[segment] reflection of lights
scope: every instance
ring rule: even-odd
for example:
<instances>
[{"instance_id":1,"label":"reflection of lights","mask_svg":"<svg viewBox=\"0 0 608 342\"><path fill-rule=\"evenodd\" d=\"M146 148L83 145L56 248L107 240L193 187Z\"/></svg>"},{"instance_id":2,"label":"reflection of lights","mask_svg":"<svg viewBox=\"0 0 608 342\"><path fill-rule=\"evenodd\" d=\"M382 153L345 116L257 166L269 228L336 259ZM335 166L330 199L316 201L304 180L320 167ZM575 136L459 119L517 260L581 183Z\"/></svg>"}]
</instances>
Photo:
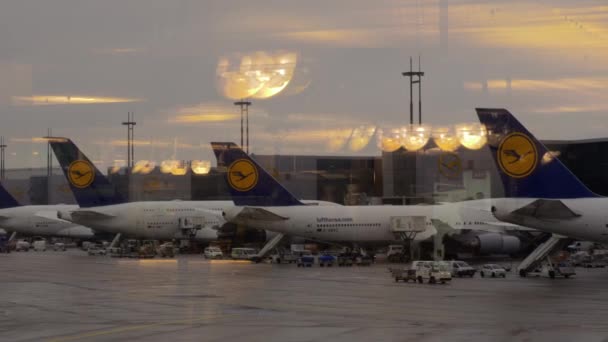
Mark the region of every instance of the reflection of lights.
<instances>
[{"instance_id":1,"label":"reflection of lights","mask_svg":"<svg viewBox=\"0 0 608 342\"><path fill-rule=\"evenodd\" d=\"M208 262L211 264L216 264L214 265L223 264L251 264L252 262L248 260L239 260L221 259L213 259Z\"/></svg>"},{"instance_id":2,"label":"reflection of lights","mask_svg":"<svg viewBox=\"0 0 608 342\"><path fill-rule=\"evenodd\" d=\"M112 174L118 174L121 169L121 168L126 166L126 160L122 159L115 159L113 162L113 166L109 169L109 173Z\"/></svg>"},{"instance_id":3,"label":"reflection of lights","mask_svg":"<svg viewBox=\"0 0 608 342\"><path fill-rule=\"evenodd\" d=\"M561 153L560 151L547 151L543 156L541 160L541 164L544 165L545 165L551 162L559 157Z\"/></svg>"},{"instance_id":4,"label":"reflection of lights","mask_svg":"<svg viewBox=\"0 0 608 342\"><path fill-rule=\"evenodd\" d=\"M233 113L234 109L226 106L213 104L198 104L200 105L189 107L184 107L179 109L175 117L170 119L169 122L180 123L212 122L221 122L239 119L240 115Z\"/></svg>"},{"instance_id":5,"label":"reflection of lights","mask_svg":"<svg viewBox=\"0 0 608 342\"><path fill-rule=\"evenodd\" d=\"M136 162L134 166L133 165L132 173L138 174L136 173L145 174L143 175L148 174L153 171L155 167L155 163L152 161L145 160L141 160L137 162Z\"/></svg>"},{"instance_id":6,"label":"reflection of lights","mask_svg":"<svg viewBox=\"0 0 608 342\"><path fill-rule=\"evenodd\" d=\"M448 127L437 127L432 129L432 136L435 143L442 151L452 152L456 150L460 146L460 142L457 137L453 130Z\"/></svg>"},{"instance_id":7,"label":"reflection of lights","mask_svg":"<svg viewBox=\"0 0 608 342\"><path fill-rule=\"evenodd\" d=\"M167 174L172 173L172 170L178 167L179 167L180 161L176 160L165 160L161 162L160 167L160 171L163 173Z\"/></svg>"},{"instance_id":8,"label":"reflection of lights","mask_svg":"<svg viewBox=\"0 0 608 342\"><path fill-rule=\"evenodd\" d=\"M171 170L171 174L175 176L181 176L185 175L188 171L188 166L183 162L178 162L176 166Z\"/></svg>"},{"instance_id":9,"label":"reflection of lights","mask_svg":"<svg viewBox=\"0 0 608 342\"><path fill-rule=\"evenodd\" d=\"M476 150L480 149L486 144L487 140L487 131L485 127L479 123L472 123L470 124L462 124L456 125L456 135L463 146L469 149Z\"/></svg>"},{"instance_id":10,"label":"reflection of lights","mask_svg":"<svg viewBox=\"0 0 608 342\"><path fill-rule=\"evenodd\" d=\"M322 132L323 136L325 137L329 136L329 140L327 142L327 147L329 151L335 152L341 150L347 142L348 138L352 135L352 129L337 129L335 130L331 130L328 132ZM310 133L311 137L316 134L321 133L314 131Z\"/></svg>"},{"instance_id":11,"label":"reflection of lights","mask_svg":"<svg viewBox=\"0 0 608 342\"><path fill-rule=\"evenodd\" d=\"M161 172L167 174L171 174L177 176L181 176L186 174L188 170L188 168L187 164L179 160L165 160L161 162L160 169Z\"/></svg>"},{"instance_id":12,"label":"reflection of lights","mask_svg":"<svg viewBox=\"0 0 608 342\"><path fill-rule=\"evenodd\" d=\"M191 166L192 172L198 175L204 174L208 174L210 170L211 166L211 162L206 160L194 160L192 161L191 162Z\"/></svg>"},{"instance_id":13,"label":"reflection of lights","mask_svg":"<svg viewBox=\"0 0 608 342\"><path fill-rule=\"evenodd\" d=\"M135 98L103 97L72 96L48 95L36 95L34 96L15 96L13 99L17 105L46 105L69 104L96 104L119 103L139 102L143 100Z\"/></svg>"},{"instance_id":14,"label":"reflection of lights","mask_svg":"<svg viewBox=\"0 0 608 342\"><path fill-rule=\"evenodd\" d=\"M416 151L424 147L427 143L430 137L430 127L425 125L409 125L404 128L401 141L402 146L409 151Z\"/></svg>"},{"instance_id":15,"label":"reflection of lights","mask_svg":"<svg viewBox=\"0 0 608 342\"><path fill-rule=\"evenodd\" d=\"M67 140L66 138L52 137L35 137L31 138L11 138L10 141L14 143L39 143L58 142L66 142Z\"/></svg>"},{"instance_id":16,"label":"reflection of lights","mask_svg":"<svg viewBox=\"0 0 608 342\"><path fill-rule=\"evenodd\" d=\"M221 93L226 97L233 99L253 98L262 99L273 97L285 89L293 77L298 55L294 53L282 53L270 54L262 51L243 56L238 67L231 70L229 60L225 58L221 59L218 63L217 69L218 85Z\"/></svg>"},{"instance_id":17,"label":"reflection of lights","mask_svg":"<svg viewBox=\"0 0 608 342\"><path fill-rule=\"evenodd\" d=\"M366 147L369 143L376 130L374 126L365 127L367 126L361 126L354 129L349 142L349 147L351 151L359 151Z\"/></svg>"},{"instance_id":18,"label":"reflection of lights","mask_svg":"<svg viewBox=\"0 0 608 342\"><path fill-rule=\"evenodd\" d=\"M384 130L379 130L378 138L377 144L380 149L385 152L393 152L397 150L401 147L401 129L386 129Z\"/></svg>"},{"instance_id":19,"label":"reflection of lights","mask_svg":"<svg viewBox=\"0 0 608 342\"><path fill-rule=\"evenodd\" d=\"M121 168L118 166L113 166L109 169L109 173L111 174L115 174L119 172Z\"/></svg>"}]
</instances>

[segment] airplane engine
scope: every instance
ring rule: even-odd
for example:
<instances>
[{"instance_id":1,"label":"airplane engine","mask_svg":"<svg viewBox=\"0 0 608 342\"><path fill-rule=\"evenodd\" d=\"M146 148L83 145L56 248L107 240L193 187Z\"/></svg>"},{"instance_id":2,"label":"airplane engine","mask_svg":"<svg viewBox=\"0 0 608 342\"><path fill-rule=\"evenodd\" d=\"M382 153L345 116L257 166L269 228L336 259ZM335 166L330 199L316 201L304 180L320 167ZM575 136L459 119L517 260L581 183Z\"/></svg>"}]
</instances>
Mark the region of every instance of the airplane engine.
<instances>
[{"instance_id":1,"label":"airplane engine","mask_svg":"<svg viewBox=\"0 0 608 342\"><path fill-rule=\"evenodd\" d=\"M521 247L521 242L518 237L495 233L478 234L473 242L473 243L480 254L515 254L519 252Z\"/></svg>"}]
</instances>

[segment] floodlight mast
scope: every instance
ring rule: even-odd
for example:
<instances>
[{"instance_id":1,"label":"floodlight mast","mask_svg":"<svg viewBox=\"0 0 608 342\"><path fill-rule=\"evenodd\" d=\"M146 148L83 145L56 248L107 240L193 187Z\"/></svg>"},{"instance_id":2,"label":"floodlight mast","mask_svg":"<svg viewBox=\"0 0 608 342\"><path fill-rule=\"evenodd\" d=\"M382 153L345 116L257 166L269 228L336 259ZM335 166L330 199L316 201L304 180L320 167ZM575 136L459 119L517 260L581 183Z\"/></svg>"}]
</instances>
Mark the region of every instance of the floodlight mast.
<instances>
[{"instance_id":1,"label":"floodlight mast","mask_svg":"<svg viewBox=\"0 0 608 342\"><path fill-rule=\"evenodd\" d=\"M421 83L422 77L425 73L421 71L421 60L419 55L419 71L413 71L413 64L411 56L410 59L410 72L402 72L403 77L409 77L410 83L410 125L414 125L414 118L413 95L413 90L414 84L418 84L419 106L419 117L418 124L422 124L422 112L421 91L422 91L421 87Z\"/></svg>"}]
</instances>

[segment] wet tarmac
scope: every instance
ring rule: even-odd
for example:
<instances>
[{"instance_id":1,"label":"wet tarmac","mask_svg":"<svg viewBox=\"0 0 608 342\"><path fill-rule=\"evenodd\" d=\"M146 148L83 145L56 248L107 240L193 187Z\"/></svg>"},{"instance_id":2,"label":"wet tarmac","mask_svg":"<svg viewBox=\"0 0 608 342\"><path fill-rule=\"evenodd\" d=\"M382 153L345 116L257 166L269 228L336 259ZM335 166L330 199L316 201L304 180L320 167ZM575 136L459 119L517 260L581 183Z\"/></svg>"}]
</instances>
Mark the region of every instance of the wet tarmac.
<instances>
[{"instance_id":1,"label":"wet tarmac","mask_svg":"<svg viewBox=\"0 0 608 342\"><path fill-rule=\"evenodd\" d=\"M226 261L207 261L199 256L181 256L175 259L131 260L88 255L78 251L0 254L0 341L109 341L132 340L161 341L408 341L573 341L602 341L608 339L608 269L578 269L574 279L520 278L510 273L506 279L455 279L451 285L406 284L394 282L383 263L369 267L331 268L298 268L294 265L251 264Z\"/></svg>"}]
</instances>

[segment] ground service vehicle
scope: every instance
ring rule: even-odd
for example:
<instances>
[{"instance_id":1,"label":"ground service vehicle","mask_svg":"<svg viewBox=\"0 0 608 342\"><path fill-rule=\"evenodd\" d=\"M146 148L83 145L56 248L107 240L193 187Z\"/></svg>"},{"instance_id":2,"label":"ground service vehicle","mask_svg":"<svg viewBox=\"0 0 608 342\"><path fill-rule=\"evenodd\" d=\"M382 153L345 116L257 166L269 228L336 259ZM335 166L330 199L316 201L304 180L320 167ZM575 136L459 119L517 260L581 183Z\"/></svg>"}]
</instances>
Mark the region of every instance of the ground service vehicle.
<instances>
[{"instance_id":1,"label":"ground service vehicle","mask_svg":"<svg viewBox=\"0 0 608 342\"><path fill-rule=\"evenodd\" d=\"M415 282L417 281L416 270L417 269L405 268L391 268L389 270L394 278L395 282L399 282L401 280L405 282L411 281Z\"/></svg>"},{"instance_id":2,"label":"ground service vehicle","mask_svg":"<svg viewBox=\"0 0 608 342\"><path fill-rule=\"evenodd\" d=\"M167 257L171 258L175 255L174 251L174 247L173 243L169 242L168 242L161 244L157 249L157 254L162 257Z\"/></svg>"},{"instance_id":3,"label":"ground service vehicle","mask_svg":"<svg viewBox=\"0 0 608 342\"><path fill-rule=\"evenodd\" d=\"M340 254L337 258L337 263L339 267L346 266L344 267L349 267L353 265L353 259L354 257L350 254Z\"/></svg>"},{"instance_id":4,"label":"ground service vehicle","mask_svg":"<svg viewBox=\"0 0 608 342\"><path fill-rule=\"evenodd\" d=\"M387 260L390 262L400 262L404 261L404 246L402 245L388 245L388 250L386 254L387 256Z\"/></svg>"},{"instance_id":5,"label":"ground service vehicle","mask_svg":"<svg viewBox=\"0 0 608 342\"><path fill-rule=\"evenodd\" d=\"M488 276L493 278L498 277L506 278L506 271L502 266L495 264L483 264L480 270L480 276L483 277Z\"/></svg>"},{"instance_id":6,"label":"ground service vehicle","mask_svg":"<svg viewBox=\"0 0 608 342\"><path fill-rule=\"evenodd\" d=\"M15 246L15 251L25 251L25 252L29 251L30 247L31 247L30 243L24 240L18 240Z\"/></svg>"},{"instance_id":7,"label":"ground service vehicle","mask_svg":"<svg viewBox=\"0 0 608 342\"><path fill-rule=\"evenodd\" d=\"M46 251L46 241L42 240L38 240L33 242L33 247L34 251Z\"/></svg>"},{"instance_id":8,"label":"ground service vehicle","mask_svg":"<svg viewBox=\"0 0 608 342\"><path fill-rule=\"evenodd\" d=\"M250 260L256 257L257 255L257 250L253 248L233 248L231 252L231 256L233 259Z\"/></svg>"},{"instance_id":9,"label":"ground service vehicle","mask_svg":"<svg viewBox=\"0 0 608 342\"><path fill-rule=\"evenodd\" d=\"M67 249L64 243L56 243L54 244L53 245L53 250L56 251L66 251Z\"/></svg>"},{"instance_id":10,"label":"ground service vehicle","mask_svg":"<svg viewBox=\"0 0 608 342\"><path fill-rule=\"evenodd\" d=\"M450 270L452 277L465 277L463 276L473 277L476 272L476 270L465 262L463 261L447 261L446 263L449 270Z\"/></svg>"},{"instance_id":11,"label":"ground service vehicle","mask_svg":"<svg viewBox=\"0 0 608 342\"><path fill-rule=\"evenodd\" d=\"M204 249L204 254L205 258L210 259L219 259L223 258L223 254L222 250L218 247L213 246L209 246Z\"/></svg>"},{"instance_id":12,"label":"ground service vehicle","mask_svg":"<svg viewBox=\"0 0 608 342\"><path fill-rule=\"evenodd\" d=\"M0 235L0 253L9 253L10 251L8 240L6 236L7 235Z\"/></svg>"},{"instance_id":13,"label":"ground service vehicle","mask_svg":"<svg viewBox=\"0 0 608 342\"><path fill-rule=\"evenodd\" d=\"M452 277L448 269L446 264L444 262L428 261L422 262L414 262L416 273L416 277L419 283L426 281L430 284L434 284L438 282L444 284L447 282L451 281Z\"/></svg>"},{"instance_id":14,"label":"ground service vehicle","mask_svg":"<svg viewBox=\"0 0 608 342\"><path fill-rule=\"evenodd\" d=\"M325 267L325 266L329 267L333 266L336 262L336 257L332 255L328 254L323 254L318 257L318 262L320 267Z\"/></svg>"},{"instance_id":15,"label":"ground service vehicle","mask_svg":"<svg viewBox=\"0 0 608 342\"><path fill-rule=\"evenodd\" d=\"M311 254L302 254L298 259L297 263L297 267L312 267L312 266L314 263L315 259L313 255Z\"/></svg>"},{"instance_id":16,"label":"ground service vehicle","mask_svg":"<svg viewBox=\"0 0 608 342\"><path fill-rule=\"evenodd\" d=\"M87 254L91 256L96 255L106 255L106 249L104 248L100 245L93 245L89 247L87 251Z\"/></svg>"},{"instance_id":17,"label":"ground service vehicle","mask_svg":"<svg viewBox=\"0 0 608 342\"><path fill-rule=\"evenodd\" d=\"M289 263L289 264L297 262L298 258L295 254L286 252L280 252L272 256L272 262L277 264L284 263Z\"/></svg>"}]
</instances>

